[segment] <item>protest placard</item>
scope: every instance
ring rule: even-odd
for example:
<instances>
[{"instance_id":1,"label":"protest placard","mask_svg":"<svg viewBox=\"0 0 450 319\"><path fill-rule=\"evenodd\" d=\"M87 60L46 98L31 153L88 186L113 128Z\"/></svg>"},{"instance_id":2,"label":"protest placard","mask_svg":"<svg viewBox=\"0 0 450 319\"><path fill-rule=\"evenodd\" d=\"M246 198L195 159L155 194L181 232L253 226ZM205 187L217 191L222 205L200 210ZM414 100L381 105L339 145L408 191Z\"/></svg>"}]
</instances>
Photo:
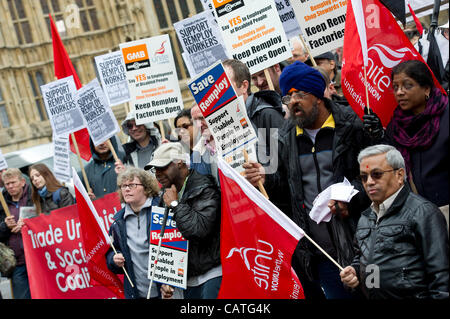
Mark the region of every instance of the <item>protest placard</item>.
<instances>
[{"instance_id":1,"label":"protest placard","mask_svg":"<svg viewBox=\"0 0 450 319\"><path fill-rule=\"evenodd\" d=\"M77 91L73 76L70 76L41 86L42 95L54 134L57 135L66 135L79 130L85 127L83 116L80 109L75 105L74 96Z\"/></svg>"},{"instance_id":2,"label":"protest placard","mask_svg":"<svg viewBox=\"0 0 450 319\"><path fill-rule=\"evenodd\" d=\"M36 217L24 220L25 224L22 228L22 235L31 295L33 299L94 299L115 298L114 294L104 286L94 286L90 283L91 278L87 265L88 255L84 248L80 228L77 205L72 205L51 212L49 215L43 214ZM112 224L114 215L121 207L117 194L113 193L95 201L94 204L102 220L108 228Z\"/></svg>"},{"instance_id":3,"label":"protest placard","mask_svg":"<svg viewBox=\"0 0 450 319\"><path fill-rule=\"evenodd\" d=\"M8 168L8 166L6 161L2 153L1 148L0 151L0 171Z\"/></svg>"},{"instance_id":4,"label":"protest placard","mask_svg":"<svg viewBox=\"0 0 450 319\"><path fill-rule=\"evenodd\" d=\"M214 9L212 4L210 0L201 0L202 5L205 11L211 11L213 14L214 16L214 10L212 9Z\"/></svg>"},{"instance_id":5,"label":"protest placard","mask_svg":"<svg viewBox=\"0 0 450 319\"><path fill-rule=\"evenodd\" d=\"M292 7L290 3L291 0L275 0L276 7L285 32L288 39L295 37L302 33L302 32Z\"/></svg>"},{"instance_id":6,"label":"protest placard","mask_svg":"<svg viewBox=\"0 0 450 319\"><path fill-rule=\"evenodd\" d=\"M260 0L256 1L242 0L212 0L218 23L220 29L228 52L232 58L239 60L246 64L250 70L251 75L287 59L291 57L292 55L283 26L279 18L274 0Z\"/></svg>"},{"instance_id":7,"label":"protest placard","mask_svg":"<svg viewBox=\"0 0 450 319\"><path fill-rule=\"evenodd\" d=\"M109 107L130 101L130 96L122 53L118 51L95 57L96 65L101 84L107 97Z\"/></svg>"},{"instance_id":8,"label":"protest placard","mask_svg":"<svg viewBox=\"0 0 450 319\"><path fill-rule=\"evenodd\" d=\"M303 32L304 37L313 57L337 48L343 46L345 23L346 16L347 0L290 0L294 13Z\"/></svg>"},{"instance_id":9,"label":"protest placard","mask_svg":"<svg viewBox=\"0 0 450 319\"><path fill-rule=\"evenodd\" d=\"M53 172L56 178L57 179L62 182L69 182L71 179L71 172L70 153L69 136L55 136L54 134L53 139L54 161Z\"/></svg>"},{"instance_id":10,"label":"protest placard","mask_svg":"<svg viewBox=\"0 0 450 319\"><path fill-rule=\"evenodd\" d=\"M156 266L155 262L159 240L159 235L162 227L164 215L164 209L160 207L152 207L151 220L149 256L148 279L152 278L153 270L156 267L154 278L155 281L184 289L186 289L187 279L188 249L188 241L185 239L177 228L176 223L173 219L173 212L169 213L163 238Z\"/></svg>"},{"instance_id":11,"label":"protest placard","mask_svg":"<svg viewBox=\"0 0 450 319\"><path fill-rule=\"evenodd\" d=\"M93 142L96 146L106 141L120 131L120 129L116 119L110 107L108 106L106 97L99 83L97 78L96 78L76 92L75 99L77 105L80 109L85 119L90 136Z\"/></svg>"},{"instance_id":12,"label":"protest placard","mask_svg":"<svg viewBox=\"0 0 450 319\"><path fill-rule=\"evenodd\" d=\"M37 216L36 207L34 206L23 206L19 208L19 219L25 219L32 218Z\"/></svg>"},{"instance_id":13,"label":"protest placard","mask_svg":"<svg viewBox=\"0 0 450 319\"><path fill-rule=\"evenodd\" d=\"M228 58L223 42L217 22L211 14L209 10L200 13L192 17L185 19L173 24L176 31L184 52L183 52L182 56L192 78L214 63L218 61L222 61Z\"/></svg>"},{"instance_id":14,"label":"protest placard","mask_svg":"<svg viewBox=\"0 0 450 319\"><path fill-rule=\"evenodd\" d=\"M256 161L255 143L257 142L257 137L254 129L247 115L245 104L242 97L238 98L224 69L222 63L218 62L187 84L188 85L207 123L208 127L214 138L218 152L231 166L239 172L243 171L242 166L244 159L243 150L245 149L248 153L251 160Z\"/></svg>"},{"instance_id":15,"label":"protest placard","mask_svg":"<svg viewBox=\"0 0 450 319\"><path fill-rule=\"evenodd\" d=\"M124 60L129 88L131 97L130 101L131 109L136 111L136 124L139 125L147 123L175 117L184 106L179 85L169 36L166 34L145 39L120 44L121 50Z\"/></svg>"}]
</instances>

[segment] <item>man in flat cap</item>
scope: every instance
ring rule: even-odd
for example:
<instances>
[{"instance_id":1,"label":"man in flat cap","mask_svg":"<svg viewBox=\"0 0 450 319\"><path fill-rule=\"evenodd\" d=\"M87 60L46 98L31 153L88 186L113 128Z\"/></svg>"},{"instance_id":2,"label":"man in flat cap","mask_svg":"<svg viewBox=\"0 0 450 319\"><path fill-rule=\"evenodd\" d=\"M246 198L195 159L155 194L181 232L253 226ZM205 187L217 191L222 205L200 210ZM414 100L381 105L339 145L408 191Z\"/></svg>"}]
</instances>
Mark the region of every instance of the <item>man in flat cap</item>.
<instances>
[{"instance_id":1,"label":"man in flat cap","mask_svg":"<svg viewBox=\"0 0 450 319\"><path fill-rule=\"evenodd\" d=\"M272 174L265 174L264 168L258 163L244 164L246 177L255 187L260 179L267 190L280 189L287 184L290 191L284 192L291 204L290 218L296 223L319 245L342 265L346 265L353 257L352 243L354 232L361 211L369 206L370 202L364 192L361 183L357 179L359 172L357 156L363 145L363 124L351 108L341 106L324 97L325 82L319 71L299 61L285 67L279 79L283 97L283 103L287 103L290 113L290 118L279 134L279 166L277 172ZM293 265L304 287L306 298L323 298L322 287L327 299L352 297L340 282L339 269L307 240L301 240L293 256ZM342 182L345 176L360 191L348 205L342 202L330 201L329 206L333 216L330 222L315 223L308 215L318 194L334 183Z\"/></svg>"},{"instance_id":2,"label":"man in flat cap","mask_svg":"<svg viewBox=\"0 0 450 319\"><path fill-rule=\"evenodd\" d=\"M314 57L316 64L320 67L327 73L330 80L333 86L336 91L337 95L341 96L343 95L341 85L341 73L338 67L336 62L335 55L331 52L326 52ZM308 59L305 63L310 66L312 66L312 62Z\"/></svg>"},{"instance_id":3,"label":"man in flat cap","mask_svg":"<svg viewBox=\"0 0 450 319\"><path fill-rule=\"evenodd\" d=\"M221 283L222 273L220 258L220 220L221 206L220 191L212 175L203 175L195 170L189 168L189 156L180 143L165 143L158 147L151 162L146 165L145 169L152 169L157 179L164 189L163 201L166 206L171 207L177 227L185 239L189 240L187 283L187 288L184 294L184 299L213 299L217 298ZM163 284L162 292L163 298L170 298L175 291L170 287Z\"/></svg>"}]
</instances>

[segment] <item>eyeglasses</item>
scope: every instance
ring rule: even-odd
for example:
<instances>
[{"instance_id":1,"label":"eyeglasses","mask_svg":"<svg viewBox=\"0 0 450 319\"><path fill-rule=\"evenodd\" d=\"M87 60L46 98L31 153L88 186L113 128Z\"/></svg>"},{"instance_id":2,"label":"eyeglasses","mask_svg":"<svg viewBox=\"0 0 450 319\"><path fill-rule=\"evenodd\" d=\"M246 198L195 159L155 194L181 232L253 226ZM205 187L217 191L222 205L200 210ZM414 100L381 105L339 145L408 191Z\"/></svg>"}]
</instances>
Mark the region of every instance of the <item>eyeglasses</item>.
<instances>
[{"instance_id":1,"label":"eyeglasses","mask_svg":"<svg viewBox=\"0 0 450 319\"><path fill-rule=\"evenodd\" d=\"M157 171L161 171L160 172L164 171L170 166L172 162L167 165L163 167L154 167L150 168L150 172L155 175Z\"/></svg>"},{"instance_id":2,"label":"eyeglasses","mask_svg":"<svg viewBox=\"0 0 450 319\"><path fill-rule=\"evenodd\" d=\"M376 170L370 172L370 177L374 180L379 180L384 174L384 173L398 170L400 168L395 168L397 169L388 170L384 171ZM363 183L366 183L368 179L369 174L360 174L359 177Z\"/></svg>"},{"instance_id":3,"label":"eyeglasses","mask_svg":"<svg viewBox=\"0 0 450 319\"><path fill-rule=\"evenodd\" d=\"M408 91L415 87L415 84L411 83L403 83L402 85L394 84L393 83L393 88L394 92L397 92L401 87L402 91Z\"/></svg>"},{"instance_id":4,"label":"eyeglasses","mask_svg":"<svg viewBox=\"0 0 450 319\"><path fill-rule=\"evenodd\" d=\"M142 185L141 186L144 184L132 183L130 184L122 184L120 187L121 190L126 190L128 188L131 190L136 189L138 185Z\"/></svg>"},{"instance_id":5,"label":"eyeglasses","mask_svg":"<svg viewBox=\"0 0 450 319\"><path fill-rule=\"evenodd\" d=\"M138 125L134 122L129 122L131 121L127 122L126 126L129 130L134 128L135 127L136 129L142 126L143 125Z\"/></svg>"},{"instance_id":6,"label":"eyeglasses","mask_svg":"<svg viewBox=\"0 0 450 319\"><path fill-rule=\"evenodd\" d=\"M307 98L305 97L311 93L296 91L298 92L293 92L291 95L287 95L282 97L282 103L286 105L288 105L290 104L292 99L295 100L301 100Z\"/></svg>"},{"instance_id":7,"label":"eyeglasses","mask_svg":"<svg viewBox=\"0 0 450 319\"><path fill-rule=\"evenodd\" d=\"M191 123L185 123L179 126L177 126L176 131L178 131L178 132L182 129L188 130L190 126L194 125Z\"/></svg>"}]
</instances>

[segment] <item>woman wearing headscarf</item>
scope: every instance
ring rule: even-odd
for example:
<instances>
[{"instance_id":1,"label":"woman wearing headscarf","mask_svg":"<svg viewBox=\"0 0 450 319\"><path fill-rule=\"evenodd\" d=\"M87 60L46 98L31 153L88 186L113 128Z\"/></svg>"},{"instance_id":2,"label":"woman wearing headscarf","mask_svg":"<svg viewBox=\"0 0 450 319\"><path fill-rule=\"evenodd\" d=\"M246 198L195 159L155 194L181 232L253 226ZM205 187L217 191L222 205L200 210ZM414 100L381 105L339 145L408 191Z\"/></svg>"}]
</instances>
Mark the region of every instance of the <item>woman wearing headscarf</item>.
<instances>
[{"instance_id":1,"label":"woman wearing headscarf","mask_svg":"<svg viewBox=\"0 0 450 319\"><path fill-rule=\"evenodd\" d=\"M55 177L48 167L44 164L33 164L29 169L29 174L32 187L32 200L36 208L37 215L42 214L40 213L48 214L52 211L64 207L69 206L75 203L74 199L67 187L63 186Z\"/></svg>"},{"instance_id":2,"label":"woman wearing headscarf","mask_svg":"<svg viewBox=\"0 0 450 319\"><path fill-rule=\"evenodd\" d=\"M383 134L379 129L381 125L375 114L367 115L363 117L366 131L379 132L377 142L383 141L395 146L401 153L405 160L408 179L411 187L414 191L432 202L442 209L449 204L449 191L448 170L449 154L448 150L449 126L449 110L448 97L439 90L434 84L432 75L425 63L415 60L409 60L401 63L392 69L392 85L395 97L398 104L391 120L386 129L384 138L380 139Z\"/></svg>"}]
</instances>

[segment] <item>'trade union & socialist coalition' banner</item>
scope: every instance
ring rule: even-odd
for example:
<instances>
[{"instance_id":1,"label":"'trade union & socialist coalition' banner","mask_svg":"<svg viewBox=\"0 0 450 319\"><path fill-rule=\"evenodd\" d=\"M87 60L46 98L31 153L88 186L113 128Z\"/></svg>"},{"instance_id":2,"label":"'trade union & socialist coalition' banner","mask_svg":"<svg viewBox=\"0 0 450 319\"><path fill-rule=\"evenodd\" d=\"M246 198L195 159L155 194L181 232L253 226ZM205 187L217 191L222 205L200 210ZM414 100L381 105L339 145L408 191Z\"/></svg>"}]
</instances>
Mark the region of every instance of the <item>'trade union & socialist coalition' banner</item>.
<instances>
[{"instance_id":1,"label":"'trade union & socialist coalition' banner","mask_svg":"<svg viewBox=\"0 0 450 319\"><path fill-rule=\"evenodd\" d=\"M22 234L31 294L33 299L99 299L114 298L115 296L110 290L102 286L91 286L90 281L91 277L88 270L86 259L86 252L83 245L77 207L76 204L52 212L48 215L43 215L25 220L25 224L22 229ZM94 204L107 228L112 224L114 213L121 209L117 194L113 193L95 201Z\"/></svg>"}]
</instances>

